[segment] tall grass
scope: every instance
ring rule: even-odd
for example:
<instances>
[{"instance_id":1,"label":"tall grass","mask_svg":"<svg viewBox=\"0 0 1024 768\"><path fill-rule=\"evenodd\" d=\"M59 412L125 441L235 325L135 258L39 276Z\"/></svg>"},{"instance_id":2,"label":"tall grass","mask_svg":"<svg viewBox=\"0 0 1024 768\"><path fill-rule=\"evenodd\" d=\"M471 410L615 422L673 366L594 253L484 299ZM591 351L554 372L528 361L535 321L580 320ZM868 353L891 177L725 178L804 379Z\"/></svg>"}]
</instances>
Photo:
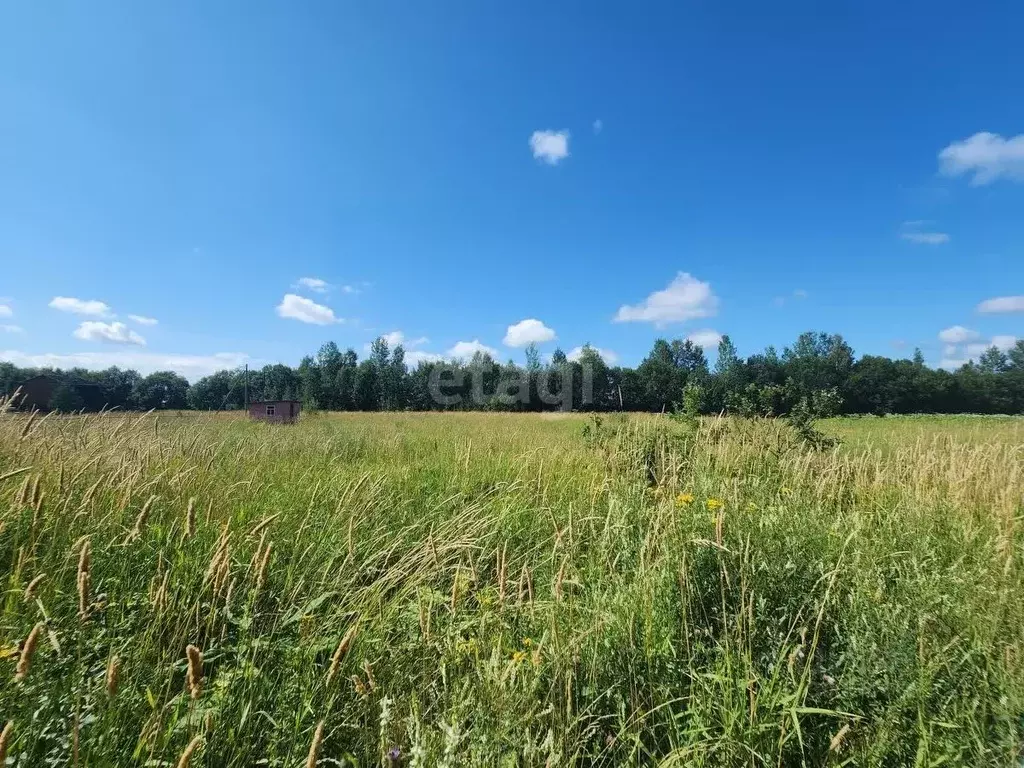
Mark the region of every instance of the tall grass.
<instances>
[{"instance_id":1,"label":"tall grass","mask_svg":"<svg viewBox=\"0 0 1024 768\"><path fill-rule=\"evenodd\" d=\"M484 414L316 415L291 428L233 419L150 414L29 417L0 415L0 565L7 579L0 609L0 712L8 765L615 765L1014 765L1024 737L1024 621L1020 523L1024 474L1019 421L991 422L984 435L963 438L960 422L877 420L827 425L846 439L835 451L808 452L778 423L722 419L688 425L657 418L604 418Z\"/></svg>"}]
</instances>

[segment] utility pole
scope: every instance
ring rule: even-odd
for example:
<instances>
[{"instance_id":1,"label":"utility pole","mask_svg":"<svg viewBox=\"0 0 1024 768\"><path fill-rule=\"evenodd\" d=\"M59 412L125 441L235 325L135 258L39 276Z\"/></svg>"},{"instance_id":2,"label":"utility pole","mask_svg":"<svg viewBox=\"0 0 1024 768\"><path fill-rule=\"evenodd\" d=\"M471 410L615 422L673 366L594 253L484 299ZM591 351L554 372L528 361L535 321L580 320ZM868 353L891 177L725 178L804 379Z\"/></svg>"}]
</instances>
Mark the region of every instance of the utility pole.
<instances>
[{"instance_id":1,"label":"utility pole","mask_svg":"<svg viewBox=\"0 0 1024 768\"><path fill-rule=\"evenodd\" d=\"M244 385L244 407L247 412L249 408L248 393L248 366L246 362L244 370L244 377L243 381Z\"/></svg>"}]
</instances>

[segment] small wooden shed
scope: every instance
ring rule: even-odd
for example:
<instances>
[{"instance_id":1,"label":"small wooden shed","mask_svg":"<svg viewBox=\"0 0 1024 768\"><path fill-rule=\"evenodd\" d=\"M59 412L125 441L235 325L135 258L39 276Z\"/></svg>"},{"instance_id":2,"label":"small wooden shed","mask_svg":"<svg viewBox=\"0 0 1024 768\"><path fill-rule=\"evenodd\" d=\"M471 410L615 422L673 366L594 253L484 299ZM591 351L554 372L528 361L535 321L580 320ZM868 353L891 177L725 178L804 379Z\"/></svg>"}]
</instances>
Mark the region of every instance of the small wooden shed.
<instances>
[{"instance_id":1,"label":"small wooden shed","mask_svg":"<svg viewBox=\"0 0 1024 768\"><path fill-rule=\"evenodd\" d=\"M300 400L263 400L252 402L249 407L249 415L251 419L273 423L295 423L298 419L300 411Z\"/></svg>"}]
</instances>

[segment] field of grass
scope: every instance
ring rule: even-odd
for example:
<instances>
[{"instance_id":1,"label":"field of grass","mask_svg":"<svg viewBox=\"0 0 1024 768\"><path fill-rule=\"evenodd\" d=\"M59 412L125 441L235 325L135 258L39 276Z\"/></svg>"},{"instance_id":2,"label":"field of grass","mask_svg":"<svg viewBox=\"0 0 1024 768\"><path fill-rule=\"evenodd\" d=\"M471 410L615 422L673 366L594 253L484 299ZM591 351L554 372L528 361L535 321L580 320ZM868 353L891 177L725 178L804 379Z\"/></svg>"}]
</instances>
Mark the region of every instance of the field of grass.
<instances>
[{"instance_id":1,"label":"field of grass","mask_svg":"<svg viewBox=\"0 0 1024 768\"><path fill-rule=\"evenodd\" d=\"M1024 538L1024 421L1017 419L907 418L836 420L822 427L844 441L832 451L808 452L781 422L710 419L694 425L663 418L488 414L311 414L295 427L274 427L227 416L118 413L71 417L0 416L0 724L7 765L178 766L480 766L660 764L706 766L1017 765L1024 737Z\"/></svg>"}]
</instances>

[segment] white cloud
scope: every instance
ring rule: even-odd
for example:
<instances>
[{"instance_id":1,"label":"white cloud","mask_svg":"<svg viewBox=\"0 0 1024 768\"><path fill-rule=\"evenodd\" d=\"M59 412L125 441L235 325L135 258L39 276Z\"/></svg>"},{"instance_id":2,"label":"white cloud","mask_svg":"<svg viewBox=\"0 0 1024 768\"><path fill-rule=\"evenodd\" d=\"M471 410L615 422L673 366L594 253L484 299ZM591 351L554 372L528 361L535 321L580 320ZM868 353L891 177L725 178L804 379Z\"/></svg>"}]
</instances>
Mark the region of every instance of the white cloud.
<instances>
[{"instance_id":1,"label":"white cloud","mask_svg":"<svg viewBox=\"0 0 1024 768\"><path fill-rule=\"evenodd\" d=\"M593 133L596 135L601 133L603 129L603 121L600 119L596 119L592 124Z\"/></svg>"},{"instance_id":2,"label":"white cloud","mask_svg":"<svg viewBox=\"0 0 1024 768\"><path fill-rule=\"evenodd\" d=\"M448 350L447 357L451 358L464 359L470 358L478 351L489 355L493 358L497 358L499 354L497 350L481 343L477 338L472 341L459 341Z\"/></svg>"},{"instance_id":3,"label":"white cloud","mask_svg":"<svg viewBox=\"0 0 1024 768\"><path fill-rule=\"evenodd\" d=\"M296 286L300 288L304 288L319 293L326 293L331 287L331 285L322 279L313 277L302 277L297 281Z\"/></svg>"},{"instance_id":4,"label":"white cloud","mask_svg":"<svg viewBox=\"0 0 1024 768\"><path fill-rule=\"evenodd\" d=\"M8 318L13 316L13 310L8 306L4 304L0 304L0 317L6 317Z\"/></svg>"},{"instance_id":5,"label":"white cloud","mask_svg":"<svg viewBox=\"0 0 1024 768\"><path fill-rule=\"evenodd\" d=\"M938 336L939 340L949 344L960 344L976 340L981 336L978 332L959 325L954 326L941 330Z\"/></svg>"},{"instance_id":6,"label":"white cloud","mask_svg":"<svg viewBox=\"0 0 1024 768\"><path fill-rule=\"evenodd\" d=\"M558 131L545 130L543 131L535 131L531 136L529 141L534 158L542 160L548 164L555 165L568 156L569 152L568 144L569 140L569 134L568 130Z\"/></svg>"},{"instance_id":7,"label":"white cloud","mask_svg":"<svg viewBox=\"0 0 1024 768\"><path fill-rule=\"evenodd\" d=\"M408 359L410 354L409 350L414 347L420 346L430 341L427 337L420 337L411 339L407 339L404 333L400 330L396 330L389 333L380 335L387 343L389 348L393 348L401 344L406 351L406 358ZM371 345L368 342L364 347L368 351Z\"/></svg>"},{"instance_id":8,"label":"white cloud","mask_svg":"<svg viewBox=\"0 0 1024 768\"><path fill-rule=\"evenodd\" d=\"M686 338L694 344L703 348L716 347L722 339L722 334L712 329L701 329L690 333Z\"/></svg>"},{"instance_id":9,"label":"white cloud","mask_svg":"<svg viewBox=\"0 0 1024 768\"><path fill-rule=\"evenodd\" d=\"M25 330L22 327L14 324L2 324L0 327L0 331L11 333L21 333Z\"/></svg>"},{"instance_id":10,"label":"white cloud","mask_svg":"<svg viewBox=\"0 0 1024 768\"><path fill-rule=\"evenodd\" d=\"M532 343L542 343L550 341L556 338L555 331L539 320L530 318L509 326L503 340L504 345L512 347L522 347Z\"/></svg>"},{"instance_id":11,"label":"white cloud","mask_svg":"<svg viewBox=\"0 0 1024 768\"><path fill-rule=\"evenodd\" d=\"M714 316L717 312L719 300L712 291L709 283L703 282L684 272L679 272L667 288L650 294L644 302L634 305L622 305L614 318L614 322L629 322L633 321L652 322L656 327L661 328L671 323Z\"/></svg>"},{"instance_id":12,"label":"white cloud","mask_svg":"<svg viewBox=\"0 0 1024 768\"><path fill-rule=\"evenodd\" d=\"M441 355L421 350L411 350L406 352L405 356L405 360L407 367L415 368L421 362L437 362L443 359Z\"/></svg>"},{"instance_id":13,"label":"white cloud","mask_svg":"<svg viewBox=\"0 0 1024 768\"><path fill-rule=\"evenodd\" d=\"M351 285L343 285L339 288L341 288L342 292L348 294L357 294L361 292L359 288Z\"/></svg>"},{"instance_id":14,"label":"white cloud","mask_svg":"<svg viewBox=\"0 0 1024 768\"><path fill-rule=\"evenodd\" d=\"M990 132L979 132L966 139L950 144L939 153L940 171L946 176L957 176L965 174L972 174L970 182L973 186L988 184L1004 176L1009 179L1024 180L1024 133L1007 139Z\"/></svg>"},{"instance_id":15,"label":"white cloud","mask_svg":"<svg viewBox=\"0 0 1024 768\"><path fill-rule=\"evenodd\" d=\"M294 319L306 323L324 325L344 322L344 320L336 317L330 308L316 303L309 299L290 293L284 296L281 302L276 308L277 314L283 318Z\"/></svg>"},{"instance_id":16,"label":"white cloud","mask_svg":"<svg viewBox=\"0 0 1024 768\"><path fill-rule=\"evenodd\" d=\"M83 300L76 298L59 296L52 299L49 306L58 310L71 313L90 316L107 317L111 315L111 309L106 303L96 300Z\"/></svg>"},{"instance_id":17,"label":"white cloud","mask_svg":"<svg viewBox=\"0 0 1024 768\"><path fill-rule=\"evenodd\" d=\"M1024 296L1008 296L992 298L982 301L976 308L979 313L1001 313L1024 312Z\"/></svg>"},{"instance_id":18,"label":"white cloud","mask_svg":"<svg viewBox=\"0 0 1024 768\"><path fill-rule=\"evenodd\" d=\"M949 242L950 237L947 233L937 232L901 232L902 239L917 244L937 245Z\"/></svg>"},{"instance_id":19,"label":"white cloud","mask_svg":"<svg viewBox=\"0 0 1024 768\"><path fill-rule=\"evenodd\" d=\"M605 363L609 365L614 365L619 361L619 356L614 352L610 350L590 345L590 348L597 352ZM567 354L567 358L571 361L577 361L581 357L584 347L578 345Z\"/></svg>"},{"instance_id":20,"label":"white cloud","mask_svg":"<svg viewBox=\"0 0 1024 768\"><path fill-rule=\"evenodd\" d=\"M229 352L206 355L193 355L126 350L95 352L83 352L67 354L46 353L42 354L32 354L14 350L0 351L0 360L9 361L21 367L84 368L92 370L100 370L115 366L134 369L144 375L160 370L172 370L193 381L219 370L239 368L245 362L254 363L246 354Z\"/></svg>"},{"instance_id":21,"label":"white cloud","mask_svg":"<svg viewBox=\"0 0 1024 768\"><path fill-rule=\"evenodd\" d=\"M954 370L958 369L970 361L968 358L945 358L945 357L940 360L939 367L948 370Z\"/></svg>"},{"instance_id":22,"label":"white cloud","mask_svg":"<svg viewBox=\"0 0 1024 768\"><path fill-rule=\"evenodd\" d=\"M151 317L133 314L129 314L128 317L131 321L141 325L152 326L158 324L158 320Z\"/></svg>"},{"instance_id":23,"label":"white cloud","mask_svg":"<svg viewBox=\"0 0 1024 768\"><path fill-rule=\"evenodd\" d=\"M1009 335L996 335L986 342L971 343L966 345L966 354L972 358L979 356L993 346L1004 352L1015 346L1017 340L1015 336Z\"/></svg>"},{"instance_id":24,"label":"white cloud","mask_svg":"<svg viewBox=\"0 0 1024 768\"><path fill-rule=\"evenodd\" d=\"M137 345L141 346L145 345L145 339L122 322L105 323L101 321L85 321L73 332L73 336L79 339L89 341L106 342Z\"/></svg>"}]
</instances>

